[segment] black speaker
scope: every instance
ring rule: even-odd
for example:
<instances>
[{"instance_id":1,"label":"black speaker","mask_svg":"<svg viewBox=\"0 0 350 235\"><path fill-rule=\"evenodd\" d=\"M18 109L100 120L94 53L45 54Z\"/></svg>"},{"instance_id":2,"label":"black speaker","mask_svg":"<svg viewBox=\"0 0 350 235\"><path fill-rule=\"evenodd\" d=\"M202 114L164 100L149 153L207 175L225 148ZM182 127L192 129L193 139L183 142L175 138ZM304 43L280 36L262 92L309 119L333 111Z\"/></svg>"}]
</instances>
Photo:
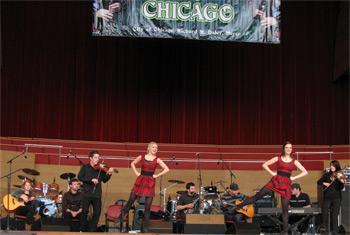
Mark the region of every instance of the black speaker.
<instances>
[{"instance_id":1,"label":"black speaker","mask_svg":"<svg viewBox=\"0 0 350 235\"><path fill-rule=\"evenodd\" d=\"M259 224L255 223L233 223L228 229L226 233L229 234L260 234L260 228Z\"/></svg>"},{"instance_id":2,"label":"black speaker","mask_svg":"<svg viewBox=\"0 0 350 235\"><path fill-rule=\"evenodd\" d=\"M275 206L275 202L274 198L267 198L263 199L260 199L254 203L254 213L257 214L258 214L258 209L261 208L274 208Z\"/></svg>"},{"instance_id":3,"label":"black speaker","mask_svg":"<svg viewBox=\"0 0 350 235\"><path fill-rule=\"evenodd\" d=\"M173 233L173 222L171 221L149 221L148 232L149 233L165 233L169 234Z\"/></svg>"},{"instance_id":4,"label":"black speaker","mask_svg":"<svg viewBox=\"0 0 350 235\"><path fill-rule=\"evenodd\" d=\"M257 217L253 217L253 223L258 224L260 225L258 226L265 227L274 227L276 226L276 222L273 221L270 217L266 216L255 216Z\"/></svg>"},{"instance_id":5,"label":"black speaker","mask_svg":"<svg viewBox=\"0 0 350 235\"><path fill-rule=\"evenodd\" d=\"M52 218L41 218L41 231L70 231L70 226L67 224L65 222L63 218L62 219Z\"/></svg>"},{"instance_id":6,"label":"black speaker","mask_svg":"<svg viewBox=\"0 0 350 235\"><path fill-rule=\"evenodd\" d=\"M186 217L185 230L184 232L188 234L225 234L226 227L225 223L224 216L223 214L187 214Z\"/></svg>"},{"instance_id":7,"label":"black speaker","mask_svg":"<svg viewBox=\"0 0 350 235\"><path fill-rule=\"evenodd\" d=\"M350 213L349 209L350 203L349 204L350 196L350 191L349 187L345 187L345 190L341 192L342 196L341 211L341 222L346 226L343 226L349 228L349 213Z\"/></svg>"},{"instance_id":8,"label":"black speaker","mask_svg":"<svg viewBox=\"0 0 350 235\"><path fill-rule=\"evenodd\" d=\"M145 206L144 204L141 204L137 205L134 211L134 215L132 229L135 230L141 230L142 220L143 222L143 215Z\"/></svg>"}]
</instances>

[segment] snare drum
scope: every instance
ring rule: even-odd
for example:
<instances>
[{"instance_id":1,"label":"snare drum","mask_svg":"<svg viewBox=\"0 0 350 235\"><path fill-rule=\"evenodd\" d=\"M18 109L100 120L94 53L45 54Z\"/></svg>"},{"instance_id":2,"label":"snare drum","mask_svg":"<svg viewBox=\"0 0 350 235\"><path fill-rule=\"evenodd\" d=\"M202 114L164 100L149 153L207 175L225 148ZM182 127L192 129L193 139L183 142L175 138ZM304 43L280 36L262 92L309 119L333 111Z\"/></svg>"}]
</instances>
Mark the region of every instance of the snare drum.
<instances>
[{"instance_id":1,"label":"snare drum","mask_svg":"<svg viewBox=\"0 0 350 235\"><path fill-rule=\"evenodd\" d=\"M61 195L57 195L54 199L54 200L56 203L57 204L62 204L63 198L63 196Z\"/></svg>"}]
</instances>

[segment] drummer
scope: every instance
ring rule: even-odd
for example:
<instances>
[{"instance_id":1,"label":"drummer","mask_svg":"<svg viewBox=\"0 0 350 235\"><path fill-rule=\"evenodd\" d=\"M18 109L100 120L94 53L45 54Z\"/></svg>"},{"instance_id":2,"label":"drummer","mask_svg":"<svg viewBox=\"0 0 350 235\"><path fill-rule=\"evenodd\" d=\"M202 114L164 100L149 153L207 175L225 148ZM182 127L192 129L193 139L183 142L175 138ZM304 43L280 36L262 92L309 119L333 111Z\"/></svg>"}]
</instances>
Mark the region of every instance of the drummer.
<instances>
[{"instance_id":1,"label":"drummer","mask_svg":"<svg viewBox=\"0 0 350 235\"><path fill-rule=\"evenodd\" d=\"M22 201L24 201L25 205L26 206L21 206L17 208L16 214L19 215L26 216L25 225L25 230L30 231L33 223L34 221L33 216L38 213L37 212L32 206L32 202L34 199L34 195L32 191L32 185L30 181L29 180L25 180L22 185L22 189L12 192L12 196Z\"/></svg>"},{"instance_id":2,"label":"drummer","mask_svg":"<svg viewBox=\"0 0 350 235\"><path fill-rule=\"evenodd\" d=\"M182 194L179 199L177 203L177 209L180 213L180 220L185 221L186 214L198 214L201 208L202 210L204 206L202 202L200 208L199 207L199 196L196 192L196 188L194 182L190 182L186 184L186 190L187 192ZM183 223L179 223L178 230L179 233L183 232L184 225Z\"/></svg>"},{"instance_id":3,"label":"drummer","mask_svg":"<svg viewBox=\"0 0 350 235\"><path fill-rule=\"evenodd\" d=\"M222 200L222 209L224 213L225 221L233 221L236 223L241 223L244 218L245 220L245 215L236 211L232 209L236 201L243 201L247 199L248 198L245 194L240 193L238 185L236 183L232 183L229 188L228 192L223 195ZM245 206L241 209L247 210L247 206Z\"/></svg>"},{"instance_id":4,"label":"drummer","mask_svg":"<svg viewBox=\"0 0 350 235\"><path fill-rule=\"evenodd\" d=\"M71 225L72 219L73 218L78 218L80 222L80 216L82 211L83 193L79 191L79 186L80 188L79 181L76 179L71 179L69 183L70 190L64 194L62 204L62 209L64 218L66 223L64 224L69 224L71 227L71 231L73 230L72 223ZM78 232L80 227L80 225L77 230Z\"/></svg>"}]
</instances>

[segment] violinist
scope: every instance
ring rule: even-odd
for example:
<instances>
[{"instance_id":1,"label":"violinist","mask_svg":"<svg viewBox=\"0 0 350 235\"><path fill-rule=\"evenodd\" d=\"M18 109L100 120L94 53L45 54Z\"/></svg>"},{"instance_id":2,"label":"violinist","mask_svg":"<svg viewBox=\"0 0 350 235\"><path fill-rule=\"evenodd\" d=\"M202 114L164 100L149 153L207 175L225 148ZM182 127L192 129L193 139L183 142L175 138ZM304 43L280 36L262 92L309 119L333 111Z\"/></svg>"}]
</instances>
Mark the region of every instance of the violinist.
<instances>
[{"instance_id":1,"label":"violinist","mask_svg":"<svg viewBox=\"0 0 350 235\"><path fill-rule=\"evenodd\" d=\"M94 232L97 230L97 226L101 212L101 199L102 191L101 182L105 183L110 179L114 169L110 167L106 172L101 169L97 170L94 167L99 164L99 152L96 150L91 151L89 155L90 163L83 165L78 175L78 179L83 182L83 191L84 195L83 200L83 204L81 218L81 231L86 232ZM89 227L86 222L90 204L92 204L93 208L93 213L92 220Z\"/></svg>"},{"instance_id":2,"label":"violinist","mask_svg":"<svg viewBox=\"0 0 350 235\"><path fill-rule=\"evenodd\" d=\"M330 209L331 211L331 228L328 228L337 233L339 229L338 222L338 217L340 210L342 198L341 191L344 187L345 182L344 178L338 176L343 175L341 169L340 163L336 160L333 160L330 164L330 168L329 172L325 172L323 176L318 180L317 184L324 186L324 202L322 210L323 218L322 222L324 227L327 228L328 221L328 215ZM330 207L333 206L333 208Z\"/></svg>"}]
</instances>

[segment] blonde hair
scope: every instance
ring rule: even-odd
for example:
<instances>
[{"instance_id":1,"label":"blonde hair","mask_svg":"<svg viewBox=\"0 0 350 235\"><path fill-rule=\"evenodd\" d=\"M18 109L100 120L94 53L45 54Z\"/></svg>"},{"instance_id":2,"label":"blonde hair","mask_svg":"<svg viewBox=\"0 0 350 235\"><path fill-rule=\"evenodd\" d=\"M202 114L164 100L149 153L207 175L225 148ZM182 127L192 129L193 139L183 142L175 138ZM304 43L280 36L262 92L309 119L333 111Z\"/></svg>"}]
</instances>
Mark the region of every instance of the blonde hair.
<instances>
[{"instance_id":1,"label":"blonde hair","mask_svg":"<svg viewBox=\"0 0 350 235\"><path fill-rule=\"evenodd\" d=\"M149 143L147 149L147 155L149 152L149 148L153 145L157 145L158 146L156 142L153 141Z\"/></svg>"}]
</instances>

